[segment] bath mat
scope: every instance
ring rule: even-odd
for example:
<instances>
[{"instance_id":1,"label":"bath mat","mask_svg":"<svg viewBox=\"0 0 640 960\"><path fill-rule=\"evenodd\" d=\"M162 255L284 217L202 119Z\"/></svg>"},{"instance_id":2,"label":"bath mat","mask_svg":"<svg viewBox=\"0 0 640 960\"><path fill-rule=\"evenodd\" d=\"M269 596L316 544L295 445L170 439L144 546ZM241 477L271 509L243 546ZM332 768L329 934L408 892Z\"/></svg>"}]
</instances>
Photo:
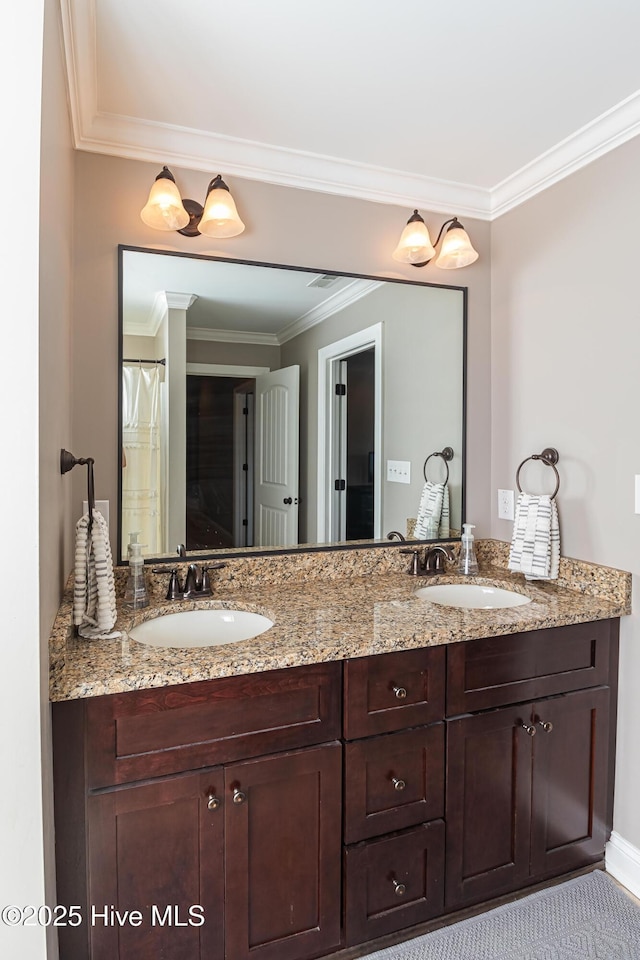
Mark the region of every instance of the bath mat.
<instances>
[{"instance_id":1,"label":"bath mat","mask_svg":"<svg viewBox=\"0 0 640 960\"><path fill-rule=\"evenodd\" d=\"M603 871L597 870L592 873L499 907L484 914L369 955L362 960L640 960L640 909Z\"/></svg>"}]
</instances>

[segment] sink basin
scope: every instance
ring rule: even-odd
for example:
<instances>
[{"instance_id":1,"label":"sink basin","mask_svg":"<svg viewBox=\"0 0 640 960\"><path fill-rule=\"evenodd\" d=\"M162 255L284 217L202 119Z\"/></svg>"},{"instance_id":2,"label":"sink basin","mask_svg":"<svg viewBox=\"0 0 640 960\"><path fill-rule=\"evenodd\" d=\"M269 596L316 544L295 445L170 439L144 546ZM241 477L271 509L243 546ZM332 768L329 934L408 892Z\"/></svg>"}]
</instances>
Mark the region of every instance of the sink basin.
<instances>
[{"instance_id":1,"label":"sink basin","mask_svg":"<svg viewBox=\"0 0 640 960\"><path fill-rule=\"evenodd\" d=\"M442 605L461 608L480 609L495 609L521 606L532 602L529 598L523 595L504 588L496 587L488 584L466 583L456 583L454 584L435 584L418 589L415 594L418 598Z\"/></svg>"},{"instance_id":2,"label":"sink basin","mask_svg":"<svg viewBox=\"0 0 640 960\"><path fill-rule=\"evenodd\" d=\"M240 610L216 609L197 609L184 611L157 617L138 624L129 631L129 637L141 643L164 648L191 648L215 646L254 638L273 626L273 621L261 614Z\"/></svg>"}]
</instances>

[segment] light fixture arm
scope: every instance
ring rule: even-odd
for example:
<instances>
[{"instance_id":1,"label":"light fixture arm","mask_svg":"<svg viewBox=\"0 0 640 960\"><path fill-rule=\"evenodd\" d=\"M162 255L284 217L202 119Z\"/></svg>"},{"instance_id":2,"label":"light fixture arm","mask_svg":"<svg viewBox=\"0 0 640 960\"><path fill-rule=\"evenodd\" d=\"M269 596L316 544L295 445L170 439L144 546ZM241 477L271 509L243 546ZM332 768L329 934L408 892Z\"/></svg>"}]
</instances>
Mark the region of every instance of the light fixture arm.
<instances>
[{"instance_id":1,"label":"light fixture arm","mask_svg":"<svg viewBox=\"0 0 640 960\"><path fill-rule=\"evenodd\" d=\"M449 225L455 225L460 228L462 226L456 217L453 217L443 223L441 227L437 237L433 245L435 249L437 247L445 229Z\"/></svg>"}]
</instances>

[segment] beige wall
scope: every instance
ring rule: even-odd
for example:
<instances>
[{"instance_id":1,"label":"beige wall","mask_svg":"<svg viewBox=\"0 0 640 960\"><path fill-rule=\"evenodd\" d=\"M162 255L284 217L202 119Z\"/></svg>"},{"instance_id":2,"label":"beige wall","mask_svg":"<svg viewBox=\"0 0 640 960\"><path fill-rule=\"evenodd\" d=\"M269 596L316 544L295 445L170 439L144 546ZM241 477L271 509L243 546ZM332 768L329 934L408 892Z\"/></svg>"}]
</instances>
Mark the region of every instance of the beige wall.
<instances>
[{"instance_id":1,"label":"beige wall","mask_svg":"<svg viewBox=\"0 0 640 960\"><path fill-rule=\"evenodd\" d=\"M453 525L460 527L459 495L461 474L462 338L463 295L461 291L399 284L387 284L371 292L283 345L281 349L282 366L299 364L301 368L301 493L303 500L300 516L302 541L314 542L319 539L317 529L318 395L318 350L377 323L382 325L383 434L381 457L383 468L382 536L394 528L405 533L408 518L416 516L423 484L422 466L427 454L448 445L453 447L457 454L451 465L450 482L454 510ZM387 483L385 471L387 458L410 461L411 484ZM439 479L443 474L433 465L432 478Z\"/></svg>"},{"instance_id":2,"label":"beige wall","mask_svg":"<svg viewBox=\"0 0 640 960\"><path fill-rule=\"evenodd\" d=\"M82 153L75 154L76 192L75 292L73 347L73 389L74 443L77 454L96 457L96 496L116 502L117 480L117 244L122 243L156 248L231 256L253 260L425 280L451 282L451 275L431 265L421 270L393 263L390 255L410 211L396 207L274 186L247 180L232 179L230 185L248 230L241 237L219 242L203 237L191 239L150 230L138 218L159 165ZM490 402L489 224L464 219L481 259L454 279L469 286L469 518L479 524L479 536L488 531ZM184 197L203 198L209 174L173 169ZM74 505L79 511L83 488L78 477L74 486ZM437 229L443 216L425 217Z\"/></svg>"},{"instance_id":3,"label":"beige wall","mask_svg":"<svg viewBox=\"0 0 640 960\"><path fill-rule=\"evenodd\" d=\"M266 367L275 370L280 366L280 349L279 345L208 341L187 339L187 363L196 363Z\"/></svg>"},{"instance_id":4,"label":"beige wall","mask_svg":"<svg viewBox=\"0 0 640 960\"><path fill-rule=\"evenodd\" d=\"M637 286L637 225L640 221L640 192L637 185L640 166L640 138L636 138L496 221L492 229L492 533L502 539L510 538L511 525L496 519L495 490L514 487L514 474L520 460L550 444L559 450L562 483L559 498L563 554L633 571L637 594L637 576L640 571L640 516L634 513L634 474L640 473L640 373L640 311ZM629 842L640 847L640 767L636 756L640 724L640 622L637 614L622 621L618 754L614 828ZM533 466L527 476L529 488L542 483Z\"/></svg>"}]
</instances>

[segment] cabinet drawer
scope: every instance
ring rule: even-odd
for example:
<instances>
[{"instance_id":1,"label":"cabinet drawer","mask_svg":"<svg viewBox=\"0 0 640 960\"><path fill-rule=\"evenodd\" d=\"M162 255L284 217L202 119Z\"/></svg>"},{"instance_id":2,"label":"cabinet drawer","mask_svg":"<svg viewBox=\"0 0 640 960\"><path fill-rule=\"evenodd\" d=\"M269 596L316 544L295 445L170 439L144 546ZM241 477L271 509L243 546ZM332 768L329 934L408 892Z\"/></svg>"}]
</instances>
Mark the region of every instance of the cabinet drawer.
<instances>
[{"instance_id":1,"label":"cabinet drawer","mask_svg":"<svg viewBox=\"0 0 640 960\"><path fill-rule=\"evenodd\" d=\"M347 661L345 665L345 738L354 739L389 732L442 720L444 713L445 672L445 647L430 648L387 654Z\"/></svg>"},{"instance_id":2,"label":"cabinet drawer","mask_svg":"<svg viewBox=\"0 0 640 960\"><path fill-rule=\"evenodd\" d=\"M440 722L430 726L345 744L345 843L351 843L444 816L444 724Z\"/></svg>"},{"instance_id":3,"label":"cabinet drawer","mask_svg":"<svg viewBox=\"0 0 640 960\"><path fill-rule=\"evenodd\" d=\"M447 694L447 716L453 716L603 684L608 682L612 633L617 627L617 621L605 620L470 641L451 645L448 649Z\"/></svg>"},{"instance_id":4,"label":"cabinet drawer","mask_svg":"<svg viewBox=\"0 0 640 960\"><path fill-rule=\"evenodd\" d=\"M332 740L340 736L340 663L328 663L107 696L86 701L88 787L95 788L154 777Z\"/></svg>"},{"instance_id":5,"label":"cabinet drawer","mask_svg":"<svg viewBox=\"0 0 640 960\"><path fill-rule=\"evenodd\" d=\"M395 835L357 845L345 851L345 927L347 944L360 943L427 920L442 914L444 907L444 822L438 820Z\"/></svg>"}]
</instances>

